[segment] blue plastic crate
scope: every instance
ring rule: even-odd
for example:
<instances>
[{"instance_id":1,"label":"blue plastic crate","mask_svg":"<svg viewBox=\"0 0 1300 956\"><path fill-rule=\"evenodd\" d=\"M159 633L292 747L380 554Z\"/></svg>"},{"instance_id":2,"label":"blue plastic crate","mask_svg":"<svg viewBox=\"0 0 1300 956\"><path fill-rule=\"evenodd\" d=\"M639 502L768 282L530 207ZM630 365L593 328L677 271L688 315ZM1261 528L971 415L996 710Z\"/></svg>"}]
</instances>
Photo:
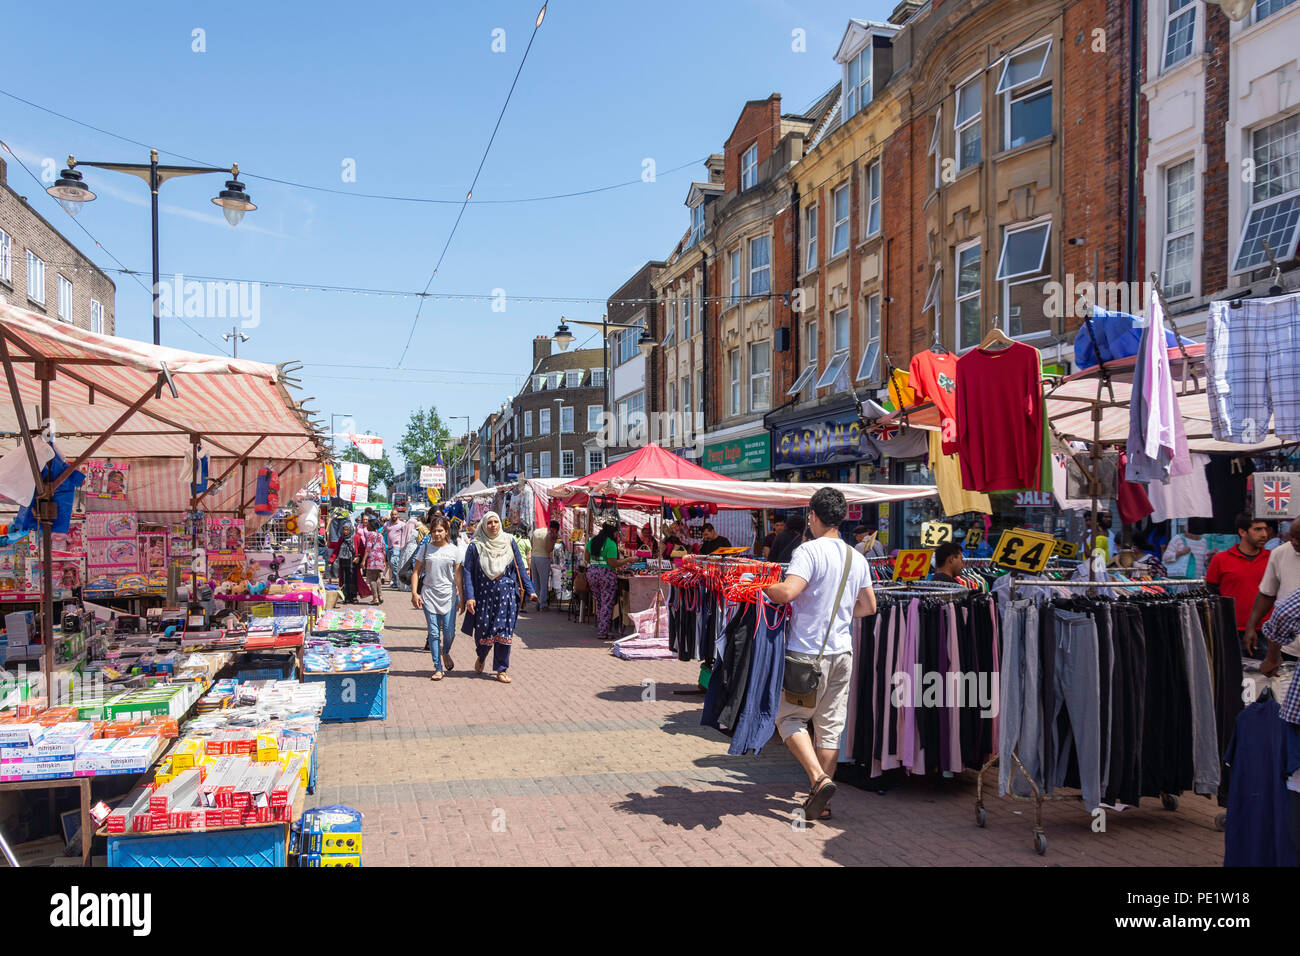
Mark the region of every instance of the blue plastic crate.
<instances>
[{"instance_id":1,"label":"blue plastic crate","mask_svg":"<svg viewBox=\"0 0 1300 956\"><path fill-rule=\"evenodd\" d=\"M306 682L324 682L326 686L326 701L321 716L322 721L342 721L385 720L387 716L387 689L388 675L386 671L378 672L310 673L303 675Z\"/></svg>"},{"instance_id":2,"label":"blue plastic crate","mask_svg":"<svg viewBox=\"0 0 1300 956\"><path fill-rule=\"evenodd\" d=\"M246 653L237 659L235 676L239 681L280 680L293 678L296 672L296 659L293 653Z\"/></svg>"},{"instance_id":3,"label":"blue plastic crate","mask_svg":"<svg viewBox=\"0 0 1300 956\"><path fill-rule=\"evenodd\" d=\"M108 840L108 866L113 867L287 867L287 848L284 823L276 823L226 830L152 836L125 836L109 835Z\"/></svg>"}]
</instances>

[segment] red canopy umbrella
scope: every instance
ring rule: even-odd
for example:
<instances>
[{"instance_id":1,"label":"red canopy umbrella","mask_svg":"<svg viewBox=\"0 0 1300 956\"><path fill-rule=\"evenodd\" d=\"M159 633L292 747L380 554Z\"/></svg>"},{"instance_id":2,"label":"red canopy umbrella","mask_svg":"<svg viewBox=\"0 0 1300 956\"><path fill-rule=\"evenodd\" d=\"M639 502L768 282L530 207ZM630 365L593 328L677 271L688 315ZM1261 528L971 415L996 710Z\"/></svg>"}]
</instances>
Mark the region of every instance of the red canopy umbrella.
<instances>
[{"instance_id":1,"label":"red canopy umbrella","mask_svg":"<svg viewBox=\"0 0 1300 956\"><path fill-rule=\"evenodd\" d=\"M703 468L654 444L650 444L592 474L567 482L565 487L595 487L611 479L680 479L735 480ZM663 504L678 506L709 503L693 499L665 498L635 494L618 497L619 504L631 507L656 508ZM569 505L582 505L586 503L588 496L583 493L565 499Z\"/></svg>"}]
</instances>

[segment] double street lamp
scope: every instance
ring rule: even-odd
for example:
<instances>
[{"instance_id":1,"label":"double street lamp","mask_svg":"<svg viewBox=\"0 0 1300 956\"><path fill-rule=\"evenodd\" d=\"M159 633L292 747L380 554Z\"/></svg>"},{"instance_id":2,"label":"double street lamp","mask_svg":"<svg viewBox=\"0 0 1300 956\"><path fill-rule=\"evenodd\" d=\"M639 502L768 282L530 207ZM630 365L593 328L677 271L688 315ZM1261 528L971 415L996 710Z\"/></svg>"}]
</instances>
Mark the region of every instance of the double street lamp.
<instances>
[{"instance_id":1,"label":"double street lamp","mask_svg":"<svg viewBox=\"0 0 1300 956\"><path fill-rule=\"evenodd\" d=\"M604 410L608 413L610 409L610 374L608 352L608 338L610 331L623 331L636 328L637 326L618 323L610 323L604 314L600 322L585 320L568 320L563 316L552 338L562 351L567 350L575 338L567 323L571 321L581 326L601 329L602 335L604 384L605 395ZM648 360L654 348L658 344L647 328L643 327L638 341L638 345L643 356Z\"/></svg>"},{"instance_id":2,"label":"double street lamp","mask_svg":"<svg viewBox=\"0 0 1300 956\"><path fill-rule=\"evenodd\" d=\"M238 179L239 172L238 163L226 168L219 167L159 165L157 150L151 150L151 161L147 164L137 164L78 161L68 156L68 167L63 170L59 179L47 190L71 216L76 216L84 203L95 200L96 196L85 184L77 166L88 166L120 172L138 177L149 185L151 193L152 221L153 309L153 342L160 345L159 276L159 239L158 190L166 180L177 177L211 173L228 173L232 178L211 202L221 207L228 223L232 226L238 225L245 213L257 208Z\"/></svg>"}]
</instances>

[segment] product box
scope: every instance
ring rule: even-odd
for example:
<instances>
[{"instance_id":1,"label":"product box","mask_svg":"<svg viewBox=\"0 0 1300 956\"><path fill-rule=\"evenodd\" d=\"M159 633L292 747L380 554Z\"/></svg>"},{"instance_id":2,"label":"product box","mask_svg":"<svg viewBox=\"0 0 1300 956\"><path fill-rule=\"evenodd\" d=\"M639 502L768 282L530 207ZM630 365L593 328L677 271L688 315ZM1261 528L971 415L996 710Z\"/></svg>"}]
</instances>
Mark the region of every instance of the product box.
<instances>
[{"instance_id":1,"label":"product box","mask_svg":"<svg viewBox=\"0 0 1300 956\"><path fill-rule=\"evenodd\" d=\"M137 513L133 511L106 511L88 513L85 519L83 532L86 539L116 538L135 539L138 533L138 520Z\"/></svg>"},{"instance_id":2,"label":"product box","mask_svg":"<svg viewBox=\"0 0 1300 956\"><path fill-rule=\"evenodd\" d=\"M165 578L168 566L167 535L161 532L155 533L143 533L139 536L140 548L140 560L139 569L141 573L152 575L162 574Z\"/></svg>"},{"instance_id":3,"label":"product box","mask_svg":"<svg viewBox=\"0 0 1300 956\"><path fill-rule=\"evenodd\" d=\"M34 756L39 760L73 760L82 746L91 741L94 728L93 723L85 720L58 724L50 728L41 741L31 748Z\"/></svg>"},{"instance_id":4,"label":"product box","mask_svg":"<svg viewBox=\"0 0 1300 956\"><path fill-rule=\"evenodd\" d=\"M69 760L48 760L46 761L30 761L18 764L4 764L0 770L0 780L15 781L38 779L52 779L69 778L75 775L74 762Z\"/></svg>"},{"instance_id":5,"label":"product box","mask_svg":"<svg viewBox=\"0 0 1300 956\"><path fill-rule=\"evenodd\" d=\"M119 566L130 569L128 573L138 573L142 570L140 566L140 545L138 537L91 539L86 544L87 561L90 568L96 570L112 566Z\"/></svg>"},{"instance_id":6,"label":"product box","mask_svg":"<svg viewBox=\"0 0 1300 956\"><path fill-rule=\"evenodd\" d=\"M118 500L124 500L127 495L130 473L130 464L96 460L91 460L84 463L80 469L85 475L84 487L87 498Z\"/></svg>"},{"instance_id":7,"label":"product box","mask_svg":"<svg viewBox=\"0 0 1300 956\"><path fill-rule=\"evenodd\" d=\"M244 529L245 525L244 519L209 515L207 519L207 538L206 549L210 552L222 552L231 553L244 551L245 545Z\"/></svg>"},{"instance_id":8,"label":"product box","mask_svg":"<svg viewBox=\"0 0 1300 956\"><path fill-rule=\"evenodd\" d=\"M118 741L117 739L95 739L86 742L78 752L74 762L74 772L76 776L93 776L109 772L111 766L112 752Z\"/></svg>"},{"instance_id":9,"label":"product box","mask_svg":"<svg viewBox=\"0 0 1300 956\"><path fill-rule=\"evenodd\" d=\"M38 723L13 723L9 724L0 724L0 748L13 747L20 747L27 748L40 742L46 734L48 728Z\"/></svg>"},{"instance_id":10,"label":"product box","mask_svg":"<svg viewBox=\"0 0 1300 956\"><path fill-rule=\"evenodd\" d=\"M157 738L129 737L117 740L112 752L108 773L143 773L152 765L158 746Z\"/></svg>"}]
</instances>

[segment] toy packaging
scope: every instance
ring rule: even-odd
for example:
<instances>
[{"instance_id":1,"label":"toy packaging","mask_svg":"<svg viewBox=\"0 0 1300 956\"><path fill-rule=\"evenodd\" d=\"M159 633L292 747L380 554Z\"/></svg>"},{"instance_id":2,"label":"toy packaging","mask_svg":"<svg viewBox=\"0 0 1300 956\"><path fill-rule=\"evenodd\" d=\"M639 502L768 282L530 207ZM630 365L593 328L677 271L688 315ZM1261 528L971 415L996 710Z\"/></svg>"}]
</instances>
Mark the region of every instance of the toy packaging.
<instances>
[{"instance_id":1,"label":"toy packaging","mask_svg":"<svg viewBox=\"0 0 1300 956\"><path fill-rule=\"evenodd\" d=\"M87 513L84 524L84 535L86 539L119 538L135 539L138 532L138 522L137 513L133 511L106 511Z\"/></svg>"},{"instance_id":2,"label":"toy packaging","mask_svg":"<svg viewBox=\"0 0 1300 956\"><path fill-rule=\"evenodd\" d=\"M207 516L207 551L224 553L242 552L245 546L244 529L244 519L220 516Z\"/></svg>"},{"instance_id":3,"label":"toy packaging","mask_svg":"<svg viewBox=\"0 0 1300 956\"><path fill-rule=\"evenodd\" d=\"M150 575L162 574L166 575L168 563L167 535L163 533L143 533L139 536L140 544L140 553L139 570L143 573Z\"/></svg>"},{"instance_id":4,"label":"toy packaging","mask_svg":"<svg viewBox=\"0 0 1300 956\"><path fill-rule=\"evenodd\" d=\"M130 469L130 464L90 460L79 469L86 475L85 489L87 498L122 500L126 499Z\"/></svg>"}]
</instances>

